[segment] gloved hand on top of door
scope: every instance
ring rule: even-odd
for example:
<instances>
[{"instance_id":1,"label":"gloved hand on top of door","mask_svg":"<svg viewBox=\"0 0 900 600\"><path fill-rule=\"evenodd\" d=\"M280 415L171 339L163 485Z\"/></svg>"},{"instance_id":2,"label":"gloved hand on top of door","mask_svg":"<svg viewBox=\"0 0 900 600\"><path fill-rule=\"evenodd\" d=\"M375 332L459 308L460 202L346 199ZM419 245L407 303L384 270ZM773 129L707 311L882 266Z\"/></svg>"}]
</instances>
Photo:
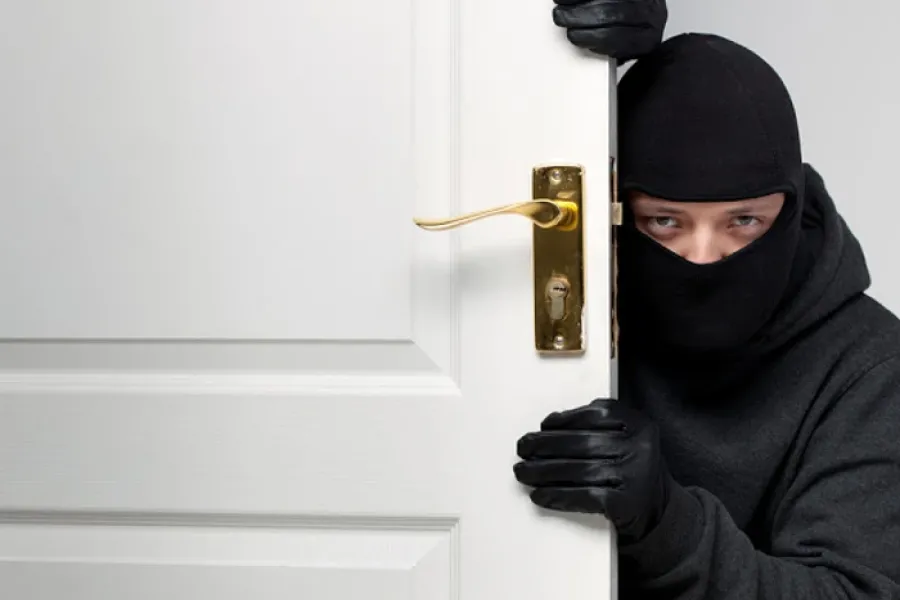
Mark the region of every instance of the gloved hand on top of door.
<instances>
[{"instance_id":1,"label":"gloved hand on top of door","mask_svg":"<svg viewBox=\"0 0 900 600\"><path fill-rule=\"evenodd\" d=\"M661 42L668 15L666 0L554 0L553 20L556 25L567 29L567 38L576 46L615 59L620 63L643 56L653 50Z\"/></svg>"}]
</instances>

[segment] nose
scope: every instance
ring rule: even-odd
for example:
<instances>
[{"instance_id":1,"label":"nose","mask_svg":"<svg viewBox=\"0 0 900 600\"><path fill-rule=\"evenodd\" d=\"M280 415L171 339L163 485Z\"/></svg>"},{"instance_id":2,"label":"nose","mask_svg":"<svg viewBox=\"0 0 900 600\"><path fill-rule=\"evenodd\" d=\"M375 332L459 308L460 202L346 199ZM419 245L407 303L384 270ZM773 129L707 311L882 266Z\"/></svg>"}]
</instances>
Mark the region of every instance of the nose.
<instances>
[{"instance_id":1,"label":"nose","mask_svg":"<svg viewBox=\"0 0 900 600\"><path fill-rule=\"evenodd\" d=\"M691 236L682 253L682 257L691 262L697 264L708 264L716 262L726 257L728 253L717 240L713 232L705 228L695 230Z\"/></svg>"}]
</instances>

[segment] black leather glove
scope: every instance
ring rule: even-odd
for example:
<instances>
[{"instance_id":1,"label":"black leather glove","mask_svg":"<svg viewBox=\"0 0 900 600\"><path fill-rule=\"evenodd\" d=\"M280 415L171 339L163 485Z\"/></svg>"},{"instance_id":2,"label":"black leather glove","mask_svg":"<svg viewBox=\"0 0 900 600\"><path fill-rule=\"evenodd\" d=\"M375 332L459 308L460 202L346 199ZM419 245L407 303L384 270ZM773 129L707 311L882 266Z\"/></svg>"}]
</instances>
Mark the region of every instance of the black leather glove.
<instances>
[{"instance_id":1,"label":"black leather glove","mask_svg":"<svg viewBox=\"0 0 900 600\"><path fill-rule=\"evenodd\" d=\"M568 39L576 46L587 49L599 54L617 59L619 63L645 55L654 49L661 41L668 17L666 0L554 0L553 20L556 25L567 29Z\"/></svg>"},{"instance_id":2,"label":"black leather glove","mask_svg":"<svg viewBox=\"0 0 900 600\"><path fill-rule=\"evenodd\" d=\"M668 502L670 486L675 485L665 467L661 456L658 429L645 415L619 401L608 399L597 399L588 405L563 412L553 412L541 423L541 431L525 434L518 442L518 454L523 460L514 466L514 473L520 483L536 488L531 492L531 499L537 505L547 509L570 512L603 514L613 523L623 544L641 540L659 521Z\"/></svg>"}]
</instances>

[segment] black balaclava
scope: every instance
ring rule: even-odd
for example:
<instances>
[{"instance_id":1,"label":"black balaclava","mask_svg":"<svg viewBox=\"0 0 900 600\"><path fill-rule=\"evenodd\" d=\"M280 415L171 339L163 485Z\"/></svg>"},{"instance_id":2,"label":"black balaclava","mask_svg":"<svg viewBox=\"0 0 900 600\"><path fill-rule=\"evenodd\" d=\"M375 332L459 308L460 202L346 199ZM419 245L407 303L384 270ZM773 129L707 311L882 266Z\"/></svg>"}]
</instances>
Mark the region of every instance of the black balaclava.
<instances>
[{"instance_id":1,"label":"black balaclava","mask_svg":"<svg viewBox=\"0 0 900 600\"><path fill-rule=\"evenodd\" d=\"M685 34L668 39L654 53L641 59L623 76L618 88L620 194L626 207L626 220L620 236L619 310L623 341L658 350L724 355L738 351L760 334L798 275L804 176L796 116L789 93L779 76L762 58L740 45L715 35ZM761 238L720 262L700 265L689 262L637 230L627 200L633 190L671 201L731 201L784 192L787 201L770 229Z\"/></svg>"}]
</instances>

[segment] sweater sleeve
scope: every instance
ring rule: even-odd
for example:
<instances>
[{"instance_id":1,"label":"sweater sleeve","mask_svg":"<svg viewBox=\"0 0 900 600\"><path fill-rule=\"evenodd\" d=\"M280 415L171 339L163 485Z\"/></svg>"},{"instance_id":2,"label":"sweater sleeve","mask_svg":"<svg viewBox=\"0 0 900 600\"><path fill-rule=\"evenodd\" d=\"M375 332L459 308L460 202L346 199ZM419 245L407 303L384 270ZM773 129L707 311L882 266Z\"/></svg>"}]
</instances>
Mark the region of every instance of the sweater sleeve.
<instances>
[{"instance_id":1,"label":"sweater sleeve","mask_svg":"<svg viewBox=\"0 0 900 600\"><path fill-rule=\"evenodd\" d=\"M706 490L675 485L668 507L657 527L640 543L619 548L622 597L658 598L672 600L704 599L813 600L900 600L900 359L889 359L860 377L822 413L771 521L771 545L765 552L755 547L747 535L739 529L720 500Z\"/></svg>"}]
</instances>

